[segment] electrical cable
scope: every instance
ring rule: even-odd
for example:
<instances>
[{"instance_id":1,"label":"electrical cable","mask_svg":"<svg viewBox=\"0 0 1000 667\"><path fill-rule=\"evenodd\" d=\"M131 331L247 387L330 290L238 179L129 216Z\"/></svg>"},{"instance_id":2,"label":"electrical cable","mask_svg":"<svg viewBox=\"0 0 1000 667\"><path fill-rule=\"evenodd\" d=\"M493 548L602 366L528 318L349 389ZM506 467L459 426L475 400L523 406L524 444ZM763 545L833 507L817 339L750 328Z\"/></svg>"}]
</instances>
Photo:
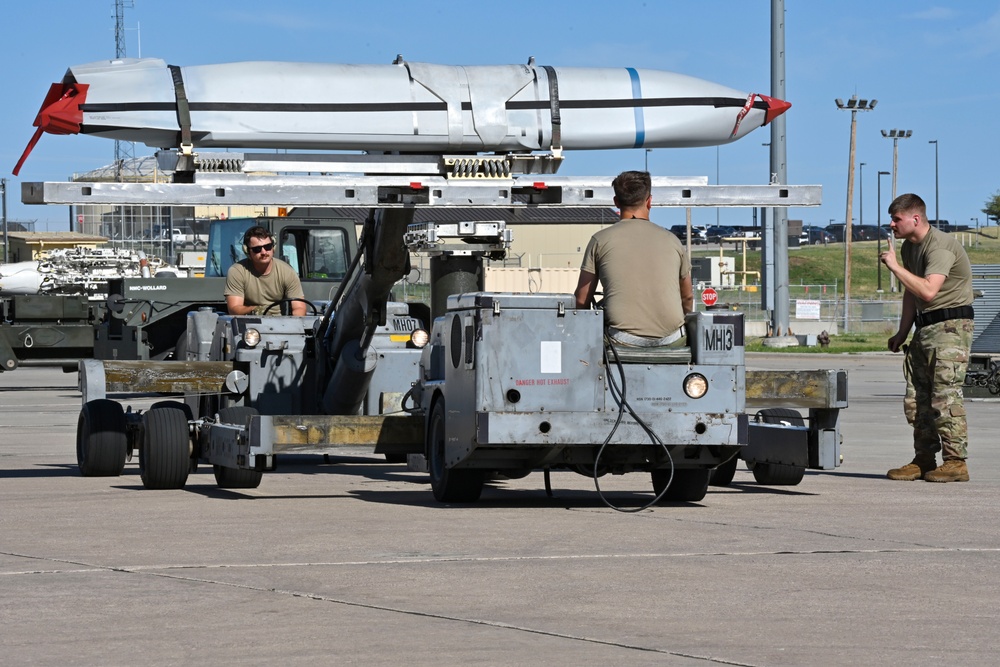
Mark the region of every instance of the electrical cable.
<instances>
[{"instance_id":1,"label":"electrical cable","mask_svg":"<svg viewBox=\"0 0 1000 667\"><path fill-rule=\"evenodd\" d=\"M607 337L604 355L605 364L611 395L619 406L618 415L611 430L599 449L594 461L593 476L597 493L603 502L611 509L625 513L636 513L644 510L660 502L673 482L675 467L669 448L645 421L640 418L627 401L626 394L627 388L624 368L616 349L613 340ZM612 504L604 495L600 487L598 474L600 458L620 425L626 410L629 414L649 437L652 443L661 446L665 452L670 465L670 474L664 488L648 503L637 508L625 509ZM615 363L621 378L621 385L620 390L614 378L608 352L609 348L614 358Z\"/></svg>"}]
</instances>

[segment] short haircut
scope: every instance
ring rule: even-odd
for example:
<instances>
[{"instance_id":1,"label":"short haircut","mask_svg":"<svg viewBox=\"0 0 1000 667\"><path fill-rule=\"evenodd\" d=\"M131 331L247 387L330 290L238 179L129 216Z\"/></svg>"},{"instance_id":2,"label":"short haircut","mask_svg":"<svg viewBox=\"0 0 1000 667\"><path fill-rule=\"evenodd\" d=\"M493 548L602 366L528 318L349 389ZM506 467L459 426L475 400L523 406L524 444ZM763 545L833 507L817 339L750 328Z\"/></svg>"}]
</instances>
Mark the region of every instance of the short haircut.
<instances>
[{"instance_id":1,"label":"short haircut","mask_svg":"<svg viewBox=\"0 0 1000 667\"><path fill-rule=\"evenodd\" d=\"M907 193L899 196L894 199L888 209L889 216L899 213L915 212L920 214L923 220L927 221L926 212L926 205L922 198L915 194L911 193Z\"/></svg>"},{"instance_id":2,"label":"short haircut","mask_svg":"<svg viewBox=\"0 0 1000 667\"><path fill-rule=\"evenodd\" d=\"M249 228L245 233L243 239L243 244L249 248L249 240L254 239L273 241L273 237L270 231L260 225Z\"/></svg>"},{"instance_id":3,"label":"short haircut","mask_svg":"<svg viewBox=\"0 0 1000 667\"><path fill-rule=\"evenodd\" d=\"M651 178L648 171L624 171L615 178L612 185L619 208L631 208L643 204L649 197L651 193Z\"/></svg>"}]
</instances>

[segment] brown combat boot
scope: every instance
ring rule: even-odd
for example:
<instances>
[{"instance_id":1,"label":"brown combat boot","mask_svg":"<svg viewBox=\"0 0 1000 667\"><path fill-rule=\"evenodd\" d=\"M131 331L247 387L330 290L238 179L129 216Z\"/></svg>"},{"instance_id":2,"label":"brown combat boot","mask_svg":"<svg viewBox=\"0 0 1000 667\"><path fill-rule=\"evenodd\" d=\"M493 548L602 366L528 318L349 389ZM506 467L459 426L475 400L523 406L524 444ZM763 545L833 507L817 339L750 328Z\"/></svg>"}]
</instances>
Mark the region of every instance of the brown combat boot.
<instances>
[{"instance_id":1,"label":"brown combat boot","mask_svg":"<svg viewBox=\"0 0 1000 667\"><path fill-rule=\"evenodd\" d=\"M892 469L887 472L887 477L892 480L903 481L914 481L923 478L925 474L935 470L936 466L935 458L925 456L918 454L913 461L899 468Z\"/></svg>"},{"instance_id":2,"label":"brown combat boot","mask_svg":"<svg viewBox=\"0 0 1000 667\"><path fill-rule=\"evenodd\" d=\"M925 474L924 479L930 482L967 482L970 478L965 460L957 459L951 459L943 462L941 466L932 471Z\"/></svg>"}]
</instances>

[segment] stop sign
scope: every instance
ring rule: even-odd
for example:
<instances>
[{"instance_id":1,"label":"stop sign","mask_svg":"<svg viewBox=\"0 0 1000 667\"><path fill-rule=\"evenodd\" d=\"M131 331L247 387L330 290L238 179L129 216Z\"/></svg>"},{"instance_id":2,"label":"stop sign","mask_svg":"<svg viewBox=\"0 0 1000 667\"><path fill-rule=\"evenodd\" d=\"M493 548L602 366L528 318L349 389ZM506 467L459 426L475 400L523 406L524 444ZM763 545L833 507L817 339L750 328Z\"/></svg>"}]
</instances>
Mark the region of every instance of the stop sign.
<instances>
[{"instance_id":1,"label":"stop sign","mask_svg":"<svg viewBox=\"0 0 1000 667\"><path fill-rule=\"evenodd\" d=\"M701 298L703 302L706 306L711 306L715 305L718 299L718 295L715 289L709 287L704 290L701 294Z\"/></svg>"}]
</instances>

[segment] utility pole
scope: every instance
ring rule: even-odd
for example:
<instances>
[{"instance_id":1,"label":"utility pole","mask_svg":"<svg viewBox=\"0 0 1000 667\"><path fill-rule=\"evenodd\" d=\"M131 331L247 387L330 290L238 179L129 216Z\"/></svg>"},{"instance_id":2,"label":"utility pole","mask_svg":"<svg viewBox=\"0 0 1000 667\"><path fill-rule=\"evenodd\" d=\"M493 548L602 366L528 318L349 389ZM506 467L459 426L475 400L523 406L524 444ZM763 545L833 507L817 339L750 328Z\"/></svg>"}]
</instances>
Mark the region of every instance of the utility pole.
<instances>
[{"instance_id":1,"label":"utility pole","mask_svg":"<svg viewBox=\"0 0 1000 667\"><path fill-rule=\"evenodd\" d=\"M854 170L856 147L856 134L857 112L874 110L878 100L858 99L855 94L845 104L841 98L834 100L839 110L851 110L851 122L847 198L844 238L845 244L845 288L843 328L845 332L849 331L849 320L851 277L852 223L854 178Z\"/></svg>"},{"instance_id":2,"label":"utility pole","mask_svg":"<svg viewBox=\"0 0 1000 667\"><path fill-rule=\"evenodd\" d=\"M6 185L7 181L6 178L0 178L0 202L2 202L2 208L0 208L0 212L2 212L2 228L4 248L4 264L9 263L9 250L8 227L7 212Z\"/></svg>"},{"instance_id":3,"label":"utility pole","mask_svg":"<svg viewBox=\"0 0 1000 667\"><path fill-rule=\"evenodd\" d=\"M934 144L935 150L935 215L936 225L940 228L941 221L939 211L939 196L938 163L938 140L930 140L928 144Z\"/></svg>"},{"instance_id":4,"label":"utility pole","mask_svg":"<svg viewBox=\"0 0 1000 667\"><path fill-rule=\"evenodd\" d=\"M882 231L881 226L881 179L883 175L889 175L889 172L883 171L877 171L877 179L878 183L877 188L878 211L877 216L878 235L877 236L877 256L876 260L877 270L877 292L882 294L882 264L880 260L881 254L881 235ZM891 243L892 236L890 233L889 248L894 251L894 249Z\"/></svg>"},{"instance_id":5,"label":"utility pole","mask_svg":"<svg viewBox=\"0 0 1000 667\"><path fill-rule=\"evenodd\" d=\"M764 340L765 345L780 347L796 345L799 341L789 334L789 312L787 208L775 208L772 212L772 237L763 244L773 254L774 280L768 288L774 295L771 322L772 336ZM785 69L785 0L771 0L771 96L778 99L785 99L786 76ZM770 184L787 184L786 119L780 116L771 122L770 160Z\"/></svg>"},{"instance_id":6,"label":"utility pole","mask_svg":"<svg viewBox=\"0 0 1000 667\"><path fill-rule=\"evenodd\" d=\"M898 140L912 137L912 130L905 130L893 129L881 131L883 137L893 139L893 156L892 179L892 200L894 201L897 195L898 157ZM890 291L893 293L897 292L897 286L895 274L890 273ZM895 253L894 236L890 235L888 242L890 249Z\"/></svg>"},{"instance_id":7,"label":"utility pole","mask_svg":"<svg viewBox=\"0 0 1000 667\"><path fill-rule=\"evenodd\" d=\"M134 142L116 140L114 149L116 182L124 182L124 167L127 162L130 166L134 160ZM115 58L120 59L126 57L126 46L124 20L124 11L126 7L126 0L115 0ZM134 7L133 0L128 0L128 7Z\"/></svg>"}]
</instances>

